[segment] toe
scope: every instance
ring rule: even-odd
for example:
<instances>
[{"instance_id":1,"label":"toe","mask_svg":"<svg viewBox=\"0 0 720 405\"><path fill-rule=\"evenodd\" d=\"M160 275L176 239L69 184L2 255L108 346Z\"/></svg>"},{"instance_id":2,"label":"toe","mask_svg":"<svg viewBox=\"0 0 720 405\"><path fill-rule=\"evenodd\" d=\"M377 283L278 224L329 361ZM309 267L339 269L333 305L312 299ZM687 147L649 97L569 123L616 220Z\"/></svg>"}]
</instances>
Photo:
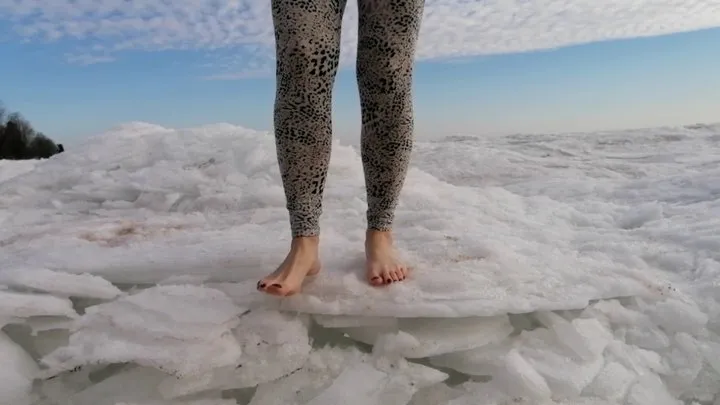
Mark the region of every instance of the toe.
<instances>
[{"instance_id":1,"label":"toe","mask_svg":"<svg viewBox=\"0 0 720 405\"><path fill-rule=\"evenodd\" d=\"M282 285L278 283L274 283L269 285L265 288L265 292L266 292L273 295L280 296L284 296L285 292Z\"/></svg>"},{"instance_id":2,"label":"toe","mask_svg":"<svg viewBox=\"0 0 720 405\"><path fill-rule=\"evenodd\" d=\"M384 284L384 279L381 274L374 269L368 268L367 271L367 278L370 284L374 286L379 286L383 284Z\"/></svg>"},{"instance_id":3,"label":"toe","mask_svg":"<svg viewBox=\"0 0 720 405\"><path fill-rule=\"evenodd\" d=\"M390 276L394 283L400 281L400 276L397 271L393 270L394 271L390 271Z\"/></svg>"},{"instance_id":4,"label":"toe","mask_svg":"<svg viewBox=\"0 0 720 405\"><path fill-rule=\"evenodd\" d=\"M381 276L377 275L370 277L370 283L375 286L378 286L384 284L384 281Z\"/></svg>"},{"instance_id":5,"label":"toe","mask_svg":"<svg viewBox=\"0 0 720 405\"><path fill-rule=\"evenodd\" d=\"M271 286L272 282L272 281L267 279L263 279L257 282L257 290L262 291L267 291L267 289Z\"/></svg>"},{"instance_id":6,"label":"toe","mask_svg":"<svg viewBox=\"0 0 720 405\"><path fill-rule=\"evenodd\" d=\"M267 286L265 290L268 294L276 295L280 297L285 297L294 294L295 292L287 286L279 283L274 283Z\"/></svg>"}]
</instances>

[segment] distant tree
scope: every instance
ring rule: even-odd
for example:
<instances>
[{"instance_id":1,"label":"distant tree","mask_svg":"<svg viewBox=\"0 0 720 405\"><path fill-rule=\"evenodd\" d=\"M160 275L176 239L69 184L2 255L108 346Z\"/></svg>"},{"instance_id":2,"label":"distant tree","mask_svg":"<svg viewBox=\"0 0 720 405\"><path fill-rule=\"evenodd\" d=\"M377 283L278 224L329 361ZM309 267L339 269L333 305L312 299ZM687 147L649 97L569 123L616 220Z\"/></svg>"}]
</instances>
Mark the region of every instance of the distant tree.
<instances>
[{"instance_id":1,"label":"distant tree","mask_svg":"<svg viewBox=\"0 0 720 405\"><path fill-rule=\"evenodd\" d=\"M0 159L11 159L15 160L28 159L45 159L63 151L63 146L57 144L44 134L36 131L32 128L31 124L18 113L13 113L7 116L7 111L0 102Z\"/></svg>"}]
</instances>

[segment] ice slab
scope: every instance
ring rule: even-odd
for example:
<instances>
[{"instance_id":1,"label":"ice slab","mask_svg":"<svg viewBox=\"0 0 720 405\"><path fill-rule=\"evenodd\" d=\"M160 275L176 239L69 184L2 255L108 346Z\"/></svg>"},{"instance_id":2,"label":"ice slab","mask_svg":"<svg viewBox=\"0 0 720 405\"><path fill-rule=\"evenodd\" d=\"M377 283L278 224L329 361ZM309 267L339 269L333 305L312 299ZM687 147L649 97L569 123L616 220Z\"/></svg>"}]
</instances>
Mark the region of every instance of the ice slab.
<instances>
[{"instance_id":1,"label":"ice slab","mask_svg":"<svg viewBox=\"0 0 720 405\"><path fill-rule=\"evenodd\" d=\"M153 287L110 302L89 307L84 315L77 320L67 346L61 347L44 357L42 362L49 367L47 374L53 374L87 364L101 363L130 362L152 367L180 376L202 373L218 367L236 364L241 354L241 347L231 331L239 322L239 317L245 310L236 306L222 292L206 287L186 285L170 285Z\"/></svg>"},{"instance_id":2,"label":"ice slab","mask_svg":"<svg viewBox=\"0 0 720 405\"><path fill-rule=\"evenodd\" d=\"M0 356L2 367L0 373L0 404L25 405L32 405L32 401L31 390L34 379L38 376L38 366L29 354L0 330Z\"/></svg>"},{"instance_id":3,"label":"ice slab","mask_svg":"<svg viewBox=\"0 0 720 405\"><path fill-rule=\"evenodd\" d=\"M48 269L16 268L0 271L0 283L16 288L25 288L50 293L57 296L108 299L112 299L120 296L122 291L108 281L100 277L88 274L72 274L53 271Z\"/></svg>"},{"instance_id":4,"label":"ice slab","mask_svg":"<svg viewBox=\"0 0 720 405\"><path fill-rule=\"evenodd\" d=\"M60 401L69 405L115 405L119 403L130 403L134 401L143 402L163 399L157 389L158 384L168 375L157 369L146 367L133 367L129 369L124 370L86 388L70 395Z\"/></svg>"},{"instance_id":5,"label":"ice slab","mask_svg":"<svg viewBox=\"0 0 720 405\"><path fill-rule=\"evenodd\" d=\"M64 297L58 297L47 294L40 294L24 293L4 290L0 290L0 322L6 321L19 318L26 318L40 316L56 316L61 317L74 318L78 316L77 312L74 309L70 300Z\"/></svg>"},{"instance_id":6,"label":"ice slab","mask_svg":"<svg viewBox=\"0 0 720 405\"><path fill-rule=\"evenodd\" d=\"M302 368L283 378L259 385L249 405L298 405L302 404L323 405L345 404L350 405L383 405L387 404L406 405L417 390L443 381L448 377L445 373L422 365L410 363L400 358L377 358L361 353L356 348L339 348L325 347L312 352Z\"/></svg>"},{"instance_id":7,"label":"ice slab","mask_svg":"<svg viewBox=\"0 0 720 405\"><path fill-rule=\"evenodd\" d=\"M416 265L412 276L401 283L381 288L370 287L358 270L363 264L357 260L352 266L341 263L306 283L301 294L280 299L258 295L255 290L256 280L239 283L208 283L214 287L224 291L240 305L252 307L257 306L314 314L383 317L390 313L399 318L430 317L442 318L484 316L585 308L593 300L630 296L657 297L655 285L644 276L638 278L630 274L606 268L595 272L587 266L579 265L585 275L556 272L545 273L532 266L503 264L478 259L467 263L441 262L432 267Z\"/></svg>"},{"instance_id":8,"label":"ice slab","mask_svg":"<svg viewBox=\"0 0 720 405\"><path fill-rule=\"evenodd\" d=\"M272 137L228 125L208 129L180 131L145 128L141 137L115 132L2 185L18 215L7 219L7 237L0 251L8 267L49 269L54 271L99 275L114 283L153 284L175 277L202 276L213 282L237 282L252 285L282 262L288 243L288 220ZM366 202L357 196L365 196L360 155L354 148L335 144L324 200L322 258L324 271L305 287L304 294L289 299L273 301L275 308L316 314L412 317L461 317L582 308L591 300L623 296L652 295L665 281L662 274L637 258L637 253L621 246L632 239L597 234L609 225L603 222L586 233L577 222L585 213L565 202L541 195L525 196L501 187L480 187L452 184L415 167L409 171L396 214L396 245L414 271L406 282L380 289L368 286L364 276L363 249ZM24 189L23 182L35 184L36 192Z\"/></svg>"},{"instance_id":9,"label":"ice slab","mask_svg":"<svg viewBox=\"0 0 720 405\"><path fill-rule=\"evenodd\" d=\"M540 328L530 331L524 331L518 336L470 350L460 351L432 357L430 362L437 366L447 367L473 375L485 376L489 375L506 387L513 387L517 391L537 400L549 399L551 394L564 398L578 398L587 385L591 383L600 372L604 364L603 351L613 340L613 335L594 319L576 319L572 322L568 322L554 314L541 313L537 316L547 324L549 328Z\"/></svg>"},{"instance_id":10,"label":"ice slab","mask_svg":"<svg viewBox=\"0 0 720 405\"><path fill-rule=\"evenodd\" d=\"M386 326L366 326L339 328L354 339L374 346L375 352L390 355L400 355L407 358L420 358L467 350L502 340L514 331L507 315L492 317L443 318L408 318L398 319L396 327Z\"/></svg>"},{"instance_id":11,"label":"ice slab","mask_svg":"<svg viewBox=\"0 0 720 405\"><path fill-rule=\"evenodd\" d=\"M274 380L288 374L301 367L310 355L311 348L308 332L308 317L297 316L271 311L257 310L243 315L233 330L233 334L241 348L242 355L231 365L214 368L210 371L181 378L169 377L163 380L158 388L164 398L175 398L209 390L224 390L251 387Z\"/></svg>"}]
</instances>

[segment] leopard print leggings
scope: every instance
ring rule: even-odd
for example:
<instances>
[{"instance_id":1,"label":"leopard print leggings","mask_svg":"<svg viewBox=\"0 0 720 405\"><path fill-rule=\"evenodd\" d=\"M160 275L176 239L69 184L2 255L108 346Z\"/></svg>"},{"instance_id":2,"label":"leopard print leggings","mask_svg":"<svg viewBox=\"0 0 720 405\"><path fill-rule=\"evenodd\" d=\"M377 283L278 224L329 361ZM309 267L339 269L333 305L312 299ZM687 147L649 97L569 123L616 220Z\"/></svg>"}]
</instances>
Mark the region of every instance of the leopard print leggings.
<instances>
[{"instance_id":1,"label":"leopard print leggings","mask_svg":"<svg viewBox=\"0 0 720 405\"><path fill-rule=\"evenodd\" d=\"M339 61L341 26L346 0L271 0L276 44L276 96L274 112L275 139L279 166L285 193L293 237L318 235L323 195L331 152L332 124L332 91ZM361 152L365 178L368 207L367 216L368 230L391 230L394 213L406 175L413 142L413 110L411 90L414 54L424 7L424 0L357 0L359 12L358 47L356 70L362 113Z\"/></svg>"}]
</instances>

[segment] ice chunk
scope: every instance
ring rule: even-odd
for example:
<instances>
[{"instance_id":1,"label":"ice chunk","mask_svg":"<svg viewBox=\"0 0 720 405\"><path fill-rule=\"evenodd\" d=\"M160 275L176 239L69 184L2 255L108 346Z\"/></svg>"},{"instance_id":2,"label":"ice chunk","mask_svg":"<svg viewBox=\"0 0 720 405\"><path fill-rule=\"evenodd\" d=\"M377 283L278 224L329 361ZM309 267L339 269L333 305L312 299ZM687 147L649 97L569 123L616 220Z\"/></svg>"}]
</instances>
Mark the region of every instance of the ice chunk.
<instances>
[{"instance_id":1,"label":"ice chunk","mask_svg":"<svg viewBox=\"0 0 720 405\"><path fill-rule=\"evenodd\" d=\"M552 393L546 381L523 357L517 349L513 349L505 356L505 369L507 373L507 380L505 383L511 393L514 388L520 393L536 400L549 399Z\"/></svg>"},{"instance_id":2,"label":"ice chunk","mask_svg":"<svg viewBox=\"0 0 720 405\"><path fill-rule=\"evenodd\" d=\"M61 316L71 318L79 316L73 308L72 303L69 299L42 294L34 294L6 291L0 290L0 320L12 318L26 318L36 316Z\"/></svg>"},{"instance_id":3,"label":"ice chunk","mask_svg":"<svg viewBox=\"0 0 720 405\"><path fill-rule=\"evenodd\" d=\"M454 399L464 395L464 392L455 388L450 387L444 383L438 383L418 390L412 398L408 405L432 405L445 404Z\"/></svg>"},{"instance_id":4,"label":"ice chunk","mask_svg":"<svg viewBox=\"0 0 720 405\"><path fill-rule=\"evenodd\" d=\"M679 332L698 333L708 324L708 316L699 309L696 304L688 302L683 302L678 299L671 298L657 303L647 309L647 313L656 324L671 332Z\"/></svg>"},{"instance_id":5,"label":"ice chunk","mask_svg":"<svg viewBox=\"0 0 720 405\"><path fill-rule=\"evenodd\" d=\"M637 382L632 386L627 396L626 401L626 405L645 405L649 404L656 405L682 405L683 402L672 397L665 387L662 381L657 375L651 374L644 374L639 377Z\"/></svg>"},{"instance_id":6,"label":"ice chunk","mask_svg":"<svg viewBox=\"0 0 720 405\"><path fill-rule=\"evenodd\" d=\"M552 392L546 381L515 347L519 346L517 342L501 342L466 351L446 354L431 358L431 363L436 366L452 368L461 372L481 376L491 376L493 381L488 385L483 385L484 397L489 400L493 400L502 397L510 393L527 396L539 400L550 397Z\"/></svg>"},{"instance_id":7,"label":"ice chunk","mask_svg":"<svg viewBox=\"0 0 720 405\"><path fill-rule=\"evenodd\" d=\"M71 396L66 400L68 405L114 405L118 403L138 401L157 400L162 399L157 389L158 385L168 374L153 368L143 367L131 367L107 378Z\"/></svg>"},{"instance_id":8,"label":"ice chunk","mask_svg":"<svg viewBox=\"0 0 720 405\"><path fill-rule=\"evenodd\" d=\"M27 288L50 293L56 296L96 298L101 299L112 299L118 297L122 292L109 282L101 277L89 274L73 274L53 271L48 269L20 268L0 271L0 282L12 287Z\"/></svg>"},{"instance_id":9,"label":"ice chunk","mask_svg":"<svg viewBox=\"0 0 720 405\"><path fill-rule=\"evenodd\" d=\"M33 347L39 358L46 356L55 350L68 344L70 336L70 331L61 329L55 329L37 333L31 341Z\"/></svg>"},{"instance_id":10,"label":"ice chunk","mask_svg":"<svg viewBox=\"0 0 720 405\"><path fill-rule=\"evenodd\" d=\"M583 392L584 395L602 398L617 403L625 397L631 385L635 382L637 375L620 364L610 360L603 368L590 385L586 386Z\"/></svg>"},{"instance_id":11,"label":"ice chunk","mask_svg":"<svg viewBox=\"0 0 720 405\"><path fill-rule=\"evenodd\" d=\"M474 375L490 375L494 378L516 380L524 375L515 375L520 371L508 367L522 363L528 365L527 381L520 380L515 384L528 384L525 390L539 398L543 392L550 392L559 397L573 398L579 396L582 391L595 377L603 367L604 358L600 355L613 338L598 321L590 319L576 319L572 324L557 316L547 316L543 319L552 327L563 326L561 333L543 328L523 332L518 336L508 340L470 350L442 355L431 358L431 364L452 368L462 372ZM537 378L530 378L536 374L542 377L543 384L539 383ZM582 353L586 358L578 356L577 352ZM544 383L549 389L541 388ZM563 331L571 336L562 335Z\"/></svg>"},{"instance_id":12,"label":"ice chunk","mask_svg":"<svg viewBox=\"0 0 720 405\"><path fill-rule=\"evenodd\" d=\"M487 345L474 349L450 353L431 357L429 362L435 366L453 369L466 374L480 376L486 376L493 375L500 368L504 367L505 361L505 357L513 347L517 339L508 339L501 342Z\"/></svg>"},{"instance_id":13,"label":"ice chunk","mask_svg":"<svg viewBox=\"0 0 720 405\"><path fill-rule=\"evenodd\" d=\"M389 317L354 316L326 315L317 314L313 317L317 323L326 328L346 328L365 327L369 326L374 327L384 327L394 329L398 327L397 318Z\"/></svg>"},{"instance_id":14,"label":"ice chunk","mask_svg":"<svg viewBox=\"0 0 720 405\"><path fill-rule=\"evenodd\" d=\"M699 374L693 382L691 387L687 387L681 394L681 398L686 401L690 399L706 404L712 403L713 399L718 395L720 396L720 386L718 383L720 380L720 374L710 367L706 365L701 370Z\"/></svg>"},{"instance_id":15,"label":"ice chunk","mask_svg":"<svg viewBox=\"0 0 720 405\"><path fill-rule=\"evenodd\" d=\"M720 342L706 341L700 344L701 350L706 360L711 367L720 375Z\"/></svg>"},{"instance_id":16,"label":"ice chunk","mask_svg":"<svg viewBox=\"0 0 720 405\"><path fill-rule=\"evenodd\" d=\"M658 350L666 348L670 345L670 339L665 332L654 326L641 326L643 327L634 326L626 329L625 336L627 343L643 348L651 350Z\"/></svg>"},{"instance_id":17,"label":"ice chunk","mask_svg":"<svg viewBox=\"0 0 720 405\"><path fill-rule=\"evenodd\" d=\"M587 320L579 320L579 322L592 322L586 326L594 329L599 332L598 339L600 339L599 348L594 350L589 345L592 340L595 336L591 333L586 336L581 335L573 324L572 324L558 315L550 312L539 312L534 315L540 322L553 332L559 342L581 358L585 360L593 360L601 353L608 341L612 338L611 334L600 325L597 321Z\"/></svg>"},{"instance_id":18,"label":"ice chunk","mask_svg":"<svg viewBox=\"0 0 720 405\"><path fill-rule=\"evenodd\" d=\"M44 317L40 316L38 317L27 318L23 324L31 328L31 335L34 336L41 332L56 330L70 330L74 324L74 320L60 317Z\"/></svg>"},{"instance_id":19,"label":"ice chunk","mask_svg":"<svg viewBox=\"0 0 720 405\"><path fill-rule=\"evenodd\" d=\"M604 359L601 355L588 359L583 359L575 356L573 352L566 350L566 346L557 339L557 335L544 329L538 329L521 335L522 343L517 349L532 367L546 380L548 385L556 396L572 398L579 396L583 389L593 380L603 367Z\"/></svg>"},{"instance_id":20,"label":"ice chunk","mask_svg":"<svg viewBox=\"0 0 720 405\"><path fill-rule=\"evenodd\" d=\"M379 353L392 354L398 354L408 358L419 358L466 350L478 347L501 340L509 335L514 330L507 315L494 317L442 318L415 318L401 319L397 321L398 331L377 328L359 327L341 329L351 337L368 344L375 344L374 350Z\"/></svg>"},{"instance_id":21,"label":"ice chunk","mask_svg":"<svg viewBox=\"0 0 720 405\"><path fill-rule=\"evenodd\" d=\"M52 377L48 379L40 379L37 391L41 398L38 405L65 405L69 402L68 398L90 387L97 381L90 378L91 374L108 369L103 365L87 365Z\"/></svg>"},{"instance_id":22,"label":"ice chunk","mask_svg":"<svg viewBox=\"0 0 720 405\"><path fill-rule=\"evenodd\" d=\"M115 327L128 331L136 331L144 334L162 336L171 336L182 339L209 339L221 335L238 322L237 316L246 310L236 306L221 292L207 287L188 285L168 285L150 288L114 301L86 308L86 315L78 320L79 328L89 323L112 323L107 327Z\"/></svg>"},{"instance_id":23,"label":"ice chunk","mask_svg":"<svg viewBox=\"0 0 720 405\"><path fill-rule=\"evenodd\" d=\"M617 300L602 300L589 307L583 311L584 316L589 317L605 317L612 325L618 326L652 327L654 324L648 315L625 307Z\"/></svg>"},{"instance_id":24,"label":"ice chunk","mask_svg":"<svg viewBox=\"0 0 720 405\"><path fill-rule=\"evenodd\" d=\"M607 352L610 357L621 364L628 369L636 374L640 375L648 373L658 373L665 374L670 373L670 369L663 361L662 357L656 352L630 346L622 342L616 340L607 345Z\"/></svg>"},{"instance_id":25,"label":"ice chunk","mask_svg":"<svg viewBox=\"0 0 720 405\"><path fill-rule=\"evenodd\" d=\"M586 397L569 399L551 398L533 398L513 389L501 388L499 384L495 384L493 380L486 383L481 383L467 382L456 387L455 391L461 391L461 395L448 401L440 402L433 402L433 405L502 405L618 405L618 402L610 401L595 397Z\"/></svg>"},{"instance_id":26,"label":"ice chunk","mask_svg":"<svg viewBox=\"0 0 720 405\"><path fill-rule=\"evenodd\" d=\"M337 378L332 381L331 385L324 390L305 404L310 405L334 405L338 404L357 405L383 405L383 402L378 401L378 397L382 394L382 389L387 385L389 378L387 374L366 363L360 362L356 362L345 367Z\"/></svg>"},{"instance_id":27,"label":"ice chunk","mask_svg":"<svg viewBox=\"0 0 720 405\"><path fill-rule=\"evenodd\" d=\"M242 356L232 365L216 368L205 373L184 378L166 378L160 385L159 389L164 398L174 398L208 390L224 390L250 387L282 377L301 367L307 359L311 350L306 317L289 315L270 310L254 310L242 316L238 325L234 328L233 333L242 350Z\"/></svg>"},{"instance_id":28,"label":"ice chunk","mask_svg":"<svg viewBox=\"0 0 720 405\"><path fill-rule=\"evenodd\" d=\"M487 404L498 405L522 403L523 400L531 398L523 395L525 391L523 388L516 385L508 386L508 381L496 378L493 378L491 381L483 383L477 383L469 381L455 387L455 391L462 393L449 400L442 405L468 405ZM535 398L531 399L531 403L544 403L543 399ZM507 393L512 391L512 395Z\"/></svg>"},{"instance_id":29,"label":"ice chunk","mask_svg":"<svg viewBox=\"0 0 720 405\"><path fill-rule=\"evenodd\" d=\"M49 368L48 373L54 373L85 364L123 362L135 362L141 365L155 367L179 376L207 372L214 368L235 365L242 351L231 331L238 323L242 309L234 305L222 292L205 287L172 285L154 287L116 300L87 308L86 313L78 321L66 347L59 348L42 359Z\"/></svg>"},{"instance_id":30,"label":"ice chunk","mask_svg":"<svg viewBox=\"0 0 720 405\"><path fill-rule=\"evenodd\" d=\"M359 404L407 404L417 390L440 382L447 378L446 374L421 365L409 363L401 359L393 360L386 358L373 359L353 348L347 349L330 348L326 347L311 353L310 357L303 367L287 376L272 382L259 385L256 392L249 405L295 405L304 404L317 399L318 403L329 400L340 401L335 395L343 395L342 398L349 398ZM366 373L370 378L357 377L348 378ZM322 393L330 388L329 394ZM369 391L371 396L365 396Z\"/></svg>"},{"instance_id":31,"label":"ice chunk","mask_svg":"<svg viewBox=\"0 0 720 405\"><path fill-rule=\"evenodd\" d=\"M33 381L38 375L38 366L31 356L16 343L9 338L5 333L0 330L0 363L2 366L0 373L0 404L25 405L29 405L33 404L33 398L31 395L31 390Z\"/></svg>"},{"instance_id":32,"label":"ice chunk","mask_svg":"<svg viewBox=\"0 0 720 405\"><path fill-rule=\"evenodd\" d=\"M668 364L671 371L668 376L668 387L671 392L676 391L681 392L692 386L695 379L698 375L703 365L703 357L697 341L689 334L682 332L675 334L670 351L666 355Z\"/></svg>"},{"instance_id":33,"label":"ice chunk","mask_svg":"<svg viewBox=\"0 0 720 405\"><path fill-rule=\"evenodd\" d=\"M138 364L157 368L177 376L189 375L206 372L214 368L233 364L240 356L241 350L233 335L224 335L211 341L191 341L177 340L171 336L162 338L143 336L122 335L102 330L83 329L71 335L68 346L56 349L41 360L48 368L46 374L50 375L86 364L132 362Z\"/></svg>"}]
</instances>

